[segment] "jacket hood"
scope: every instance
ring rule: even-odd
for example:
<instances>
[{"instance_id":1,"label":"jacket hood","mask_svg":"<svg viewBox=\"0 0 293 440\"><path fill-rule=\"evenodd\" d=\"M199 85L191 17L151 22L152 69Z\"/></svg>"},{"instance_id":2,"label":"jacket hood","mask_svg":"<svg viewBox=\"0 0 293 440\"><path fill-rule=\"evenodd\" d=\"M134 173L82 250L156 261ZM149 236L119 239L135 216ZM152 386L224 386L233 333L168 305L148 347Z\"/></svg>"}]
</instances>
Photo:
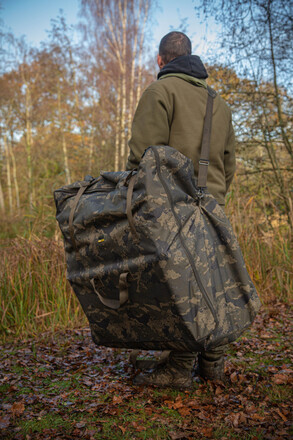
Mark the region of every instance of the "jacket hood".
<instances>
[{"instance_id":1,"label":"jacket hood","mask_svg":"<svg viewBox=\"0 0 293 440\"><path fill-rule=\"evenodd\" d=\"M166 74L175 73L181 73L189 75L199 79L206 79L208 76L207 72L199 56L195 55L184 55L176 58L172 60L162 68L158 74L157 78L159 78Z\"/></svg>"}]
</instances>

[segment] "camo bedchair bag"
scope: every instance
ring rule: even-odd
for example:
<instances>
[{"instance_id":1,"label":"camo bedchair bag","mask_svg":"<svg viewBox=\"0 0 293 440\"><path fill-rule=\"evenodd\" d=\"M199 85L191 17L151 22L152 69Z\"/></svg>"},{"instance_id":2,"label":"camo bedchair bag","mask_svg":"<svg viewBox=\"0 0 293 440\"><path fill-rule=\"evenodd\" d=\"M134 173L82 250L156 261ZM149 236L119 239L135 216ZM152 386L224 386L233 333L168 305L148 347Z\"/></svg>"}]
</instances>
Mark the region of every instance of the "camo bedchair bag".
<instances>
[{"instance_id":1,"label":"camo bedchair bag","mask_svg":"<svg viewBox=\"0 0 293 440\"><path fill-rule=\"evenodd\" d=\"M152 146L147 149L137 170L126 172L102 172L98 178L87 177L84 181L76 182L55 191L57 218L64 238L68 279L89 321L94 342L99 345L136 349L198 351L218 346L235 340L252 322L259 308L260 304L256 291L246 269L240 249L228 219L214 197L205 190L206 178L207 145L203 146L200 170L197 181L192 161L173 148L166 146ZM209 144L206 134L202 142ZM209 121L207 108L205 125Z\"/></svg>"}]
</instances>

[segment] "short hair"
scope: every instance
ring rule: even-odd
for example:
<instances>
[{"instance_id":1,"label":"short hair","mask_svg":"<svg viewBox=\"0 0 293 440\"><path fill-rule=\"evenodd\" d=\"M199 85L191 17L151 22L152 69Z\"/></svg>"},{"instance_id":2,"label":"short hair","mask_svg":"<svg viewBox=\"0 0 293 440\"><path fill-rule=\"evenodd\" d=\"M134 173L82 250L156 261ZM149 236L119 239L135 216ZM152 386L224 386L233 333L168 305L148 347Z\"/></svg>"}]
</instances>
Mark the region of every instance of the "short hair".
<instances>
[{"instance_id":1,"label":"short hair","mask_svg":"<svg viewBox=\"0 0 293 440\"><path fill-rule=\"evenodd\" d=\"M159 50L159 54L162 58L163 62L166 64L175 58L179 56L186 55L190 55L192 50L191 41L184 33L176 31L172 31L164 36L160 41Z\"/></svg>"}]
</instances>

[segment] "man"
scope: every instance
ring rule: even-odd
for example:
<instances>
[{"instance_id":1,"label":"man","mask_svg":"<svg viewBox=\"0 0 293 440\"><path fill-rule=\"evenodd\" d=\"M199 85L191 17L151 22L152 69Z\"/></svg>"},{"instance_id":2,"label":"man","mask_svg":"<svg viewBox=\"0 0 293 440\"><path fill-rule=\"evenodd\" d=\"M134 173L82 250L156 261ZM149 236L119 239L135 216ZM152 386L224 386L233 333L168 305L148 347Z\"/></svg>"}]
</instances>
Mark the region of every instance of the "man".
<instances>
[{"instance_id":1,"label":"man","mask_svg":"<svg viewBox=\"0 0 293 440\"><path fill-rule=\"evenodd\" d=\"M208 76L206 70L199 57L191 54L191 43L188 37L180 32L171 32L161 39L157 61L160 71L158 75L158 80L151 84L143 93L134 116L132 128L132 135L129 142L130 152L127 164L127 169L136 168L146 148L152 145L168 145L178 150L193 161L195 170L197 174L207 99L207 85L205 80ZM224 200L235 171L235 158L234 135L231 118L231 111L222 99L218 95L214 100L210 154L210 161L208 171L207 186L210 193L214 195L220 205L224 206ZM135 384L146 384L163 386L188 387L192 384L191 374L196 354L171 351L167 365L159 367L149 374L141 374L135 378ZM198 354L198 372L202 377L213 380L224 380L224 362L223 357L224 349L221 347L210 352L206 352Z\"/></svg>"}]
</instances>

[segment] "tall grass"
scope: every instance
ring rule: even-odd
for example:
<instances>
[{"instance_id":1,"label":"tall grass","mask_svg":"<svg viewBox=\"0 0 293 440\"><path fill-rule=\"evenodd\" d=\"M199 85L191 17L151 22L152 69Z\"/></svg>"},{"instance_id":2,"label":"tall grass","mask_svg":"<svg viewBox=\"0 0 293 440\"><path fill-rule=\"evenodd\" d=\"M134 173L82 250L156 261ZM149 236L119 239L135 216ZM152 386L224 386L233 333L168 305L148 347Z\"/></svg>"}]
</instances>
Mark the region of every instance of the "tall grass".
<instances>
[{"instance_id":1,"label":"tall grass","mask_svg":"<svg viewBox=\"0 0 293 440\"><path fill-rule=\"evenodd\" d=\"M0 290L1 332L4 337L31 335L45 331L63 328L84 326L87 322L79 304L66 279L66 270L64 258L63 244L59 233L50 238L44 236L42 229L36 236L37 227L35 223L30 231L34 232L7 240L0 240ZM274 301L292 301L293 284L291 236L288 226L282 217L267 217L255 198L245 199L235 189L228 202L227 212L242 249L248 270L264 304ZM53 231L55 227L52 221L51 230ZM42 224L38 218L37 223Z\"/></svg>"},{"instance_id":2,"label":"tall grass","mask_svg":"<svg viewBox=\"0 0 293 440\"><path fill-rule=\"evenodd\" d=\"M2 241L0 251L0 258L2 263L0 270L0 302L1 320L0 325L2 336L36 334L44 331L72 327L79 327L86 324L86 319L66 279L66 271L62 241L44 237L40 238L32 234L29 238L18 237L8 241Z\"/></svg>"},{"instance_id":3,"label":"tall grass","mask_svg":"<svg viewBox=\"0 0 293 440\"><path fill-rule=\"evenodd\" d=\"M263 200L260 200L253 196L246 198L239 193L236 185L234 185L234 190L228 202L226 209L229 218L239 242L247 268L261 299L264 304L270 303L276 301L291 302L293 298L293 260L292 235L285 215L279 215L276 210L269 217L266 212L267 207L262 204Z\"/></svg>"}]
</instances>

